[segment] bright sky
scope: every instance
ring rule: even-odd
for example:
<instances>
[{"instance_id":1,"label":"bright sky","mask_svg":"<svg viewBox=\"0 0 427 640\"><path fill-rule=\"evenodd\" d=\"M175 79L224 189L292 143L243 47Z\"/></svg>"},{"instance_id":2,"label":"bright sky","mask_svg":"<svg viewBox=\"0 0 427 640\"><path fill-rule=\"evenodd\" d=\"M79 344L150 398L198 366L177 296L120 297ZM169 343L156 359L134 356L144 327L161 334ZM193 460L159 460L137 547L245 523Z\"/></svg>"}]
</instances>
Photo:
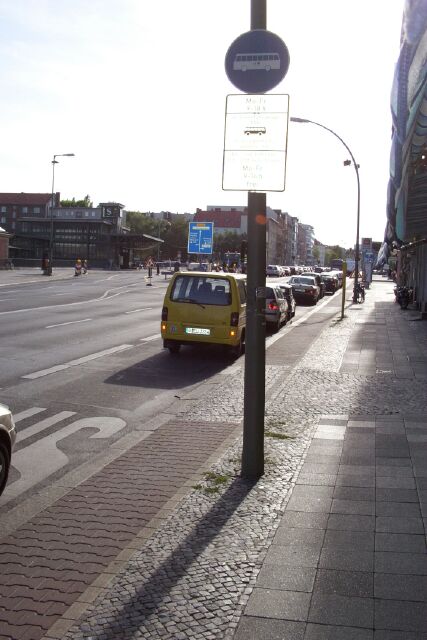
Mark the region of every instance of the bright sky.
<instances>
[{"instance_id":1,"label":"bright sky","mask_svg":"<svg viewBox=\"0 0 427 640\"><path fill-rule=\"evenodd\" d=\"M226 94L239 93L227 79L224 68L225 52L238 35L250 29L250 0L0 0L0 192L51 192L53 154L76 153L74 158L61 158L55 170L55 189L64 198L91 196L95 205L102 201L119 201L129 210L191 212L209 205L246 206L246 192L222 191L222 161ZM290 52L289 74L272 92L290 94L290 115L315 120L334 130L347 143L360 166L361 192L361 235L383 240L391 132L390 95L394 66L398 57L403 0L267 0L267 28L282 37ZM289 124L286 191L267 194L267 204L297 216L301 222L314 225L316 237L325 244L354 245L356 233L356 176L353 168L342 166L347 154L341 143L328 132L310 124Z\"/></svg>"}]
</instances>

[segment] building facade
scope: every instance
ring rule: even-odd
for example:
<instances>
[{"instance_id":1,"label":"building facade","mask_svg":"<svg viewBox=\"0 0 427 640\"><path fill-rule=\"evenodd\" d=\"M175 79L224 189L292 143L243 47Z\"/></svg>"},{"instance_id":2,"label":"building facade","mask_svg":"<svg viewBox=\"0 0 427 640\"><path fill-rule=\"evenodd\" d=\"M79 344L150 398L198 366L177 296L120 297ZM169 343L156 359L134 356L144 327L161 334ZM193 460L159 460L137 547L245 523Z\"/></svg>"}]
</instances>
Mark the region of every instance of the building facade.
<instances>
[{"instance_id":1,"label":"building facade","mask_svg":"<svg viewBox=\"0 0 427 640\"><path fill-rule=\"evenodd\" d=\"M142 251L147 244L157 246L156 238L141 235L131 234L126 225L126 215L123 204L112 202L101 203L96 207L60 207L60 193L55 193L53 207L51 194L9 193L1 193L0 198L0 218L3 222L5 231L13 236L13 243L9 253L16 266L40 266L43 258L48 257L52 244L52 262L57 266L72 266L78 258L87 260L91 266L106 267L127 267L133 261L133 256Z\"/></svg>"}]
</instances>

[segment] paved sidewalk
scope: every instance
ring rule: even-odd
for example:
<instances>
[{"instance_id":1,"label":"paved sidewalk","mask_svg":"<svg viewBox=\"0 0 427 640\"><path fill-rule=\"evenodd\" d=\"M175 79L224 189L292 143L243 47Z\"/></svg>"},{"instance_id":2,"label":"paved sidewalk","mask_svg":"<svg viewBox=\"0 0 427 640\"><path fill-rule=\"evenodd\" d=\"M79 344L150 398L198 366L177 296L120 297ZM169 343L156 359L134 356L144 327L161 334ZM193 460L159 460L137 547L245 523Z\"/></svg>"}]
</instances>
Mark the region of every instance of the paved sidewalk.
<instances>
[{"instance_id":1,"label":"paved sidewalk","mask_svg":"<svg viewBox=\"0 0 427 640\"><path fill-rule=\"evenodd\" d=\"M367 398L363 415L348 413L350 402L343 403L341 415L327 414L320 419L284 513L238 628L236 640L288 638L310 640L419 640L427 638L427 565L426 542L427 506L427 324L417 322L419 316L402 310L392 302L392 286L379 281L367 295L366 305L350 308L346 314L356 316L340 369L354 402L359 394Z\"/></svg>"},{"instance_id":2,"label":"paved sidewalk","mask_svg":"<svg viewBox=\"0 0 427 640\"><path fill-rule=\"evenodd\" d=\"M64 496L1 541L0 638L61 640L143 638L177 640L193 639L278 640L419 640L427 638L427 571L425 525L427 518L427 327L412 311L402 311L393 301L392 282L378 281L367 293L365 305L348 305L345 320L339 321L337 298L300 324L291 325L267 351L266 382L266 474L256 483L245 482L239 475L243 392L241 360L203 386L203 395L180 398L172 409L174 418L100 472L71 490L64 489Z\"/></svg>"}]
</instances>

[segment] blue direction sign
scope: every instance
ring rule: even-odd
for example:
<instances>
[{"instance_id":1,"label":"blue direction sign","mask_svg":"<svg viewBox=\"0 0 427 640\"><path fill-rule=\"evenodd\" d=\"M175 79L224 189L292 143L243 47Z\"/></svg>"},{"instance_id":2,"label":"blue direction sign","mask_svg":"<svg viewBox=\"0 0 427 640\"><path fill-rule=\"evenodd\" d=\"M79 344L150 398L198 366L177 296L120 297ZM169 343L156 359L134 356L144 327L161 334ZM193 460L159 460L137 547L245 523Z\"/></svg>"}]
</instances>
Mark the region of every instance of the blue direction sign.
<instances>
[{"instance_id":1,"label":"blue direction sign","mask_svg":"<svg viewBox=\"0 0 427 640\"><path fill-rule=\"evenodd\" d=\"M259 29L247 32L241 35L232 43L227 52L225 60L225 67L227 75L232 84L240 90L246 93L263 93L272 89L284 78L288 70L290 59L288 49L279 36L266 30Z\"/></svg>"},{"instance_id":2,"label":"blue direction sign","mask_svg":"<svg viewBox=\"0 0 427 640\"><path fill-rule=\"evenodd\" d=\"M188 254L213 254L213 230L214 222L189 222L188 249Z\"/></svg>"}]
</instances>

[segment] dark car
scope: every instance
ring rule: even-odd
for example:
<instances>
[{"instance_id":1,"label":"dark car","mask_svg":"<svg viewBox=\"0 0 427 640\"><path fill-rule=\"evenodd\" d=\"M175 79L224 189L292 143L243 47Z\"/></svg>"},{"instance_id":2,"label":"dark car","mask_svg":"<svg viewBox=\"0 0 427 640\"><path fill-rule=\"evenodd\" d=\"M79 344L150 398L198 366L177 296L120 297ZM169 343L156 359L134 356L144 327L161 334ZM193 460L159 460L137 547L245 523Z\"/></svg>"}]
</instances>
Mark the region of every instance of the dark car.
<instances>
[{"instance_id":1,"label":"dark car","mask_svg":"<svg viewBox=\"0 0 427 640\"><path fill-rule=\"evenodd\" d=\"M324 273L320 276L325 286L325 292L328 292L333 294L338 290L339 286L338 280L335 275L328 273Z\"/></svg>"},{"instance_id":2,"label":"dark car","mask_svg":"<svg viewBox=\"0 0 427 640\"><path fill-rule=\"evenodd\" d=\"M319 298L320 290L314 278L305 275L292 276L288 281L292 288L295 299L297 303L302 302L307 302L310 304L315 305Z\"/></svg>"},{"instance_id":3,"label":"dark car","mask_svg":"<svg viewBox=\"0 0 427 640\"><path fill-rule=\"evenodd\" d=\"M278 286L271 286L266 288L266 298L265 313L266 323L276 331L279 331L280 327L288 321L288 305L283 290Z\"/></svg>"},{"instance_id":4,"label":"dark car","mask_svg":"<svg viewBox=\"0 0 427 640\"><path fill-rule=\"evenodd\" d=\"M319 299L323 298L325 293L325 285L321 278L320 274L313 271L314 272L305 272L304 275L306 276L313 277L315 280L320 289Z\"/></svg>"},{"instance_id":5,"label":"dark car","mask_svg":"<svg viewBox=\"0 0 427 640\"><path fill-rule=\"evenodd\" d=\"M11 457L15 442L16 434L14 420L11 412L7 406L0 403L0 495L2 494L7 482L11 461Z\"/></svg>"},{"instance_id":6,"label":"dark car","mask_svg":"<svg viewBox=\"0 0 427 640\"><path fill-rule=\"evenodd\" d=\"M283 292L288 305L287 314L287 318L289 322L295 315L296 302L293 293L292 286L288 284L283 283L279 285Z\"/></svg>"}]
</instances>

